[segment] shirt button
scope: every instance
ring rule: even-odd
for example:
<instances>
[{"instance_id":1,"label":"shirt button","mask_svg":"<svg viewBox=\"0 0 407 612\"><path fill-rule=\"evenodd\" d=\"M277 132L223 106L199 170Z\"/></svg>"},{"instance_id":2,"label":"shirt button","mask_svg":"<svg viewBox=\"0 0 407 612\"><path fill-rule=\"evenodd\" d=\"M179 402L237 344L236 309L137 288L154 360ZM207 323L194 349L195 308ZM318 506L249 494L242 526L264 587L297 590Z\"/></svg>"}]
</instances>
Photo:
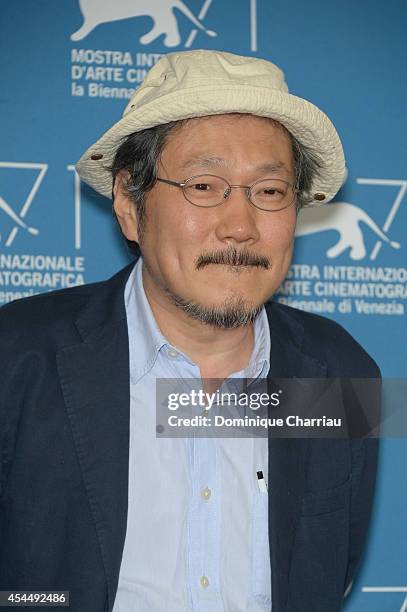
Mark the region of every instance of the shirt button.
<instances>
[{"instance_id":1,"label":"shirt button","mask_svg":"<svg viewBox=\"0 0 407 612\"><path fill-rule=\"evenodd\" d=\"M204 500L209 500L209 499L211 496L211 489L207 487L206 487L201 491L201 495Z\"/></svg>"},{"instance_id":2,"label":"shirt button","mask_svg":"<svg viewBox=\"0 0 407 612\"><path fill-rule=\"evenodd\" d=\"M167 354L168 354L169 357L174 358L178 357L179 353L174 349L169 349Z\"/></svg>"},{"instance_id":3,"label":"shirt button","mask_svg":"<svg viewBox=\"0 0 407 612\"><path fill-rule=\"evenodd\" d=\"M205 576L201 576L200 581L200 583L203 588L207 588L209 585L209 581L207 577Z\"/></svg>"}]
</instances>

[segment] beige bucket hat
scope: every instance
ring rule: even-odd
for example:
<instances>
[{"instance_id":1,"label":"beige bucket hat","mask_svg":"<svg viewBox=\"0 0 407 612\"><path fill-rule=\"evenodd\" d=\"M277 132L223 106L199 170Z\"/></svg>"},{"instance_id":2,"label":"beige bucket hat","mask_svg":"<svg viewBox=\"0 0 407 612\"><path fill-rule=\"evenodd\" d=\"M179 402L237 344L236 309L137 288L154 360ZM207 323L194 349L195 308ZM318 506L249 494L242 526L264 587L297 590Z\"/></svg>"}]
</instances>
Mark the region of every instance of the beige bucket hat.
<instances>
[{"instance_id":1,"label":"beige bucket hat","mask_svg":"<svg viewBox=\"0 0 407 612\"><path fill-rule=\"evenodd\" d=\"M330 201L341 187L345 176L345 160L339 136L329 118L318 108L307 100L290 94L282 71L271 62L260 58L240 56L231 53L209 50L195 50L166 54L149 71L140 87L135 91L123 113L123 117L86 151L75 166L82 180L106 197L111 198L112 188L112 176L110 170L116 151L127 135L161 124L181 119L236 112L273 118L285 126L299 142L306 146L322 158L324 166L315 180L310 195L311 205L322 204Z\"/></svg>"}]
</instances>

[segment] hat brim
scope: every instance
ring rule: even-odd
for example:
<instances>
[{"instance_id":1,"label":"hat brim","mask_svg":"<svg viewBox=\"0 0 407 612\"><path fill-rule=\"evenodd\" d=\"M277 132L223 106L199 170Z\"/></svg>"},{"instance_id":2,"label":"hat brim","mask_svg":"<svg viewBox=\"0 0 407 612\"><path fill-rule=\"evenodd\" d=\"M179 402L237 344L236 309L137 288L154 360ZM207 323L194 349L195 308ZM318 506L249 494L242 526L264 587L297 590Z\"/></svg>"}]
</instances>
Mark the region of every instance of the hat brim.
<instances>
[{"instance_id":1,"label":"hat brim","mask_svg":"<svg viewBox=\"0 0 407 612\"><path fill-rule=\"evenodd\" d=\"M132 133L173 121L204 116L237 112L272 118L284 125L297 140L319 156L323 164L314 180L310 194L310 199L316 192L325 194L323 201L311 201L311 206L330 202L342 185L345 175L345 162L342 146L338 135L331 121L320 109L310 102L291 94L264 87L252 87L245 89L240 86L224 88L218 86L210 85L183 90L182 93L173 92L155 99L138 109L131 110L110 129L84 153L76 165L76 169L82 180L106 197L111 198L113 182L111 168L117 150L125 137Z\"/></svg>"}]
</instances>

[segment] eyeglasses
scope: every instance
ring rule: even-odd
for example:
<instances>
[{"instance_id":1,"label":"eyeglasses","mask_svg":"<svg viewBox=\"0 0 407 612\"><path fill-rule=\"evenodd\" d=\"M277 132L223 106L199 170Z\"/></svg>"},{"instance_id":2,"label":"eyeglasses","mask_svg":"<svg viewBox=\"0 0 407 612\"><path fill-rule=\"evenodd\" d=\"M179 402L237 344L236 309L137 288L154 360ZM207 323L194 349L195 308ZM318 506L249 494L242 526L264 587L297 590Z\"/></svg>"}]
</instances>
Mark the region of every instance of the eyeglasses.
<instances>
[{"instance_id":1,"label":"eyeglasses","mask_svg":"<svg viewBox=\"0 0 407 612\"><path fill-rule=\"evenodd\" d=\"M196 206L205 208L209 208L219 206L230 196L232 188L243 188L250 203L258 209L270 212L275 212L289 207L294 204L295 200L296 190L290 183L279 179L260 179L250 186L242 185L231 185L224 178L209 174L203 174L190 177L183 182L178 182L157 177L158 181L181 188L187 201Z\"/></svg>"}]
</instances>

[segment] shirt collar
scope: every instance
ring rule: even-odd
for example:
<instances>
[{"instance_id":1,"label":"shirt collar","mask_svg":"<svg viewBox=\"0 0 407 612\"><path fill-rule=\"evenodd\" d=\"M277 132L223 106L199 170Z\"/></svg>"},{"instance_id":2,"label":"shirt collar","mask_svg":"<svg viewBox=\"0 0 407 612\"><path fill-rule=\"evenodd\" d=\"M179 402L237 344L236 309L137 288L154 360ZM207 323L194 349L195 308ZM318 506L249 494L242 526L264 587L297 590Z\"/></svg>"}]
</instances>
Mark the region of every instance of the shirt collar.
<instances>
[{"instance_id":1,"label":"shirt collar","mask_svg":"<svg viewBox=\"0 0 407 612\"><path fill-rule=\"evenodd\" d=\"M271 344L269 323L264 305L254 323L254 348L248 365L245 369L243 375L246 378L266 377L269 371L270 365L270 360Z\"/></svg>"},{"instance_id":2,"label":"shirt collar","mask_svg":"<svg viewBox=\"0 0 407 612\"><path fill-rule=\"evenodd\" d=\"M142 276L142 258L140 257L135 264L126 284L125 291L125 301L129 339L129 347L130 377L133 384L137 383L142 376L153 367L155 361L160 350L167 342L165 338L162 334L156 322L146 296L143 285Z\"/></svg>"}]
</instances>

